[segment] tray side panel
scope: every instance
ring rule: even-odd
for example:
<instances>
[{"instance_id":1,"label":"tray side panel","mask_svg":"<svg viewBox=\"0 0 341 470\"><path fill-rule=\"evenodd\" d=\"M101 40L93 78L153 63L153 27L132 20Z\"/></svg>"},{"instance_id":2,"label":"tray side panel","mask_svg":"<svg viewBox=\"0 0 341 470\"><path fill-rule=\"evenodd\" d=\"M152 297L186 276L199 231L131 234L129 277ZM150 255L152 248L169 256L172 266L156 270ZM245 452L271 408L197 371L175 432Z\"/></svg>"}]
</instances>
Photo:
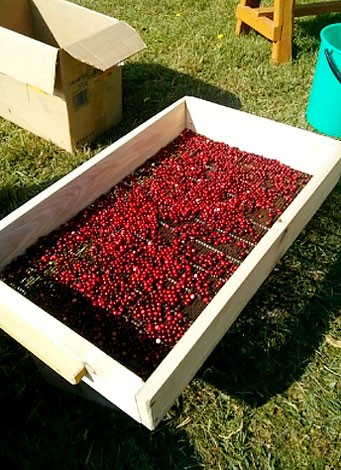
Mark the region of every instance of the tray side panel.
<instances>
[{"instance_id":1,"label":"tray side panel","mask_svg":"<svg viewBox=\"0 0 341 470\"><path fill-rule=\"evenodd\" d=\"M192 97L187 97L187 127L214 140L224 142L229 145L238 147L242 150L269 158L274 158L295 169L313 175L317 174L333 154L341 154L341 142L324 136L237 110Z\"/></svg>"},{"instance_id":2,"label":"tray side panel","mask_svg":"<svg viewBox=\"0 0 341 470\"><path fill-rule=\"evenodd\" d=\"M311 180L291 204L233 275L222 288L182 338L139 391L137 395L137 401L140 412L142 423L150 429L154 429L177 397L188 383L258 289L280 259L337 183L341 172L341 161L340 157L333 157L324 167L320 174L315 176Z\"/></svg>"}]
</instances>

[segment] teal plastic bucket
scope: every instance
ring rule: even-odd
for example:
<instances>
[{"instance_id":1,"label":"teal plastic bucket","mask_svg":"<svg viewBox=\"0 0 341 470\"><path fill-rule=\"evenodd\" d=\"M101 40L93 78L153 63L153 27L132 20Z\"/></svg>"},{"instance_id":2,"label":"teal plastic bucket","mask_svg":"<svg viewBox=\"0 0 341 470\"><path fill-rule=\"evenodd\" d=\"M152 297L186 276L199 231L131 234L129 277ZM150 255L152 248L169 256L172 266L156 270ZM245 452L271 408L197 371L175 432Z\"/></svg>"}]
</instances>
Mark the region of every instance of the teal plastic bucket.
<instances>
[{"instance_id":1,"label":"teal plastic bucket","mask_svg":"<svg viewBox=\"0 0 341 470\"><path fill-rule=\"evenodd\" d=\"M316 66L306 113L307 120L311 126L320 132L333 137L341 138L341 23L326 26L321 32L321 43Z\"/></svg>"}]
</instances>

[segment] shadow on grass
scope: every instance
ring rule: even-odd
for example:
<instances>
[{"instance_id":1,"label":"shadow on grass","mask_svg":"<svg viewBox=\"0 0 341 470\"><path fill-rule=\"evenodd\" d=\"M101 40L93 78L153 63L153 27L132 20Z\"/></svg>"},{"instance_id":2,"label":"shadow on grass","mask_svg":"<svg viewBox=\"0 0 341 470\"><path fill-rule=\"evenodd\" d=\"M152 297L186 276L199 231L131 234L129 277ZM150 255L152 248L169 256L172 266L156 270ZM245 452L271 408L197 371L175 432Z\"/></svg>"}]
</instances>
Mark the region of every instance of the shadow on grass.
<instances>
[{"instance_id":1,"label":"shadow on grass","mask_svg":"<svg viewBox=\"0 0 341 470\"><path fill-rule=\"evenodd\" d=\"M26 352L7 336L0 334L1 356L0 376L1 382L0 396L2 423L1 427L0 460L2 468L11 469L73 469L116 470L197 469L201 468L199 461L184 432L162 423L155 432L150 432L118 410L89 401L50 385L38 373L31 357Z\"/></svg>"},{"instance_id":2,"label":"shadow on grass","mask_svg":"<svg viewBox=\"0 0 341 470\"><path fill-rule=\"evenodd\" d=\"M339 313L341 306L341 252L336 252L341 246L339 205L341 200L341 185L339 184L274 271L249 303L237 321L215 350L199 373L202 378L251 406L260 406L277 394L284 392L294 381L299 380L320 344L332 319Z\"/></svg>"},{"instance_id":3,"label":"shadow on grass","mask_svg":"<svg viewBox=\"0 0 341 470\"><path fill-rule=\"evenodd\" d=\"M32 198L37 194L56 181L56 178L52 178L38 185L30 184L16 185L7 184L0 186L0 219L1 219L13 211L25 202Z\"/></svg>"},{"instance_id":4,"label":"shadow on grass","mask_svg":"<svg viewBox=\"0 0 341 470\"><path fill-rule=\"evenodd\" d=\"M240 108L241 104L238 98L229 92L213 86L200 80L158 64L148 63L129 63L123 67L123 119L119 124L108 131L91 144L89 148L93 153L115 141L180 98L186 95L193 95L219 104L236 108ZM46 177L39 185L27 184L27 181L10 185L0 185L0 219L57 180L52 171L50 177ZM54 154L60 152L60 159L68 159L64 151L55 147ZM37 153L39 153L39 141L37 141ZM34 159L31 155L32 165L34 165ZM41 146L47 145L43 140Z\"/></svg>"},{"instance_id":5,"label":"shadow on grass","mask_svg":"<svg viewBox=\"0 0 341 470\"><path fill-rule=\"evenodd\" d=\"M293 54L293 58L295 59L302 53L309 53L317 51L319 49L321 40L320 37L320 33L323 28L331 24L337 23L341 23L341 14L337 13L332 14L326 14L308 17L306 17L302 20L295 20L294 25Z\"/></svg>"},{"instance_id":6,"label":"shadow on grass","mask_svg":"<svg viewBox=\"0 0 341 470\"><path fill-rule=\"evenodd\" d=\"M95 141L93 145L106 145L112 142L176 101L186 95L190 95L223 105L239 109L241 105L239 98L231 93L211 85L201 80L168 68L159 64L149 63L129 63L123 67L123 119L119 124Z\"/></svg>"}]
</instances>

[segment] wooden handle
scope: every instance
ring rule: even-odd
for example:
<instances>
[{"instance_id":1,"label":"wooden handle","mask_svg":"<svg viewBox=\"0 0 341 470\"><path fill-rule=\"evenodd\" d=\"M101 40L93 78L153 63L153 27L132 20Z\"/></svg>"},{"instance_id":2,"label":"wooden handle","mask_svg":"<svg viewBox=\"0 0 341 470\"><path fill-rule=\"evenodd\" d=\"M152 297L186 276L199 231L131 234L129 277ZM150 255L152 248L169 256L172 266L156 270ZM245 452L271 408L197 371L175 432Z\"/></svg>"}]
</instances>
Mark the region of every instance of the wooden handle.
<instances>
[{"instance_id":1,"label":"wooden handle","mask_svg":"<svg viewBox=\"0 0 341 470\"><path fill-rule=\"evenodd\" d=\"M78 384L87 373L84 363L71 352L56 342L47 337L40 331L36 328L6 309L1 306L0 313L0 327L7 333L61 376L72 384Z\"/></svg>"}]
</instances>

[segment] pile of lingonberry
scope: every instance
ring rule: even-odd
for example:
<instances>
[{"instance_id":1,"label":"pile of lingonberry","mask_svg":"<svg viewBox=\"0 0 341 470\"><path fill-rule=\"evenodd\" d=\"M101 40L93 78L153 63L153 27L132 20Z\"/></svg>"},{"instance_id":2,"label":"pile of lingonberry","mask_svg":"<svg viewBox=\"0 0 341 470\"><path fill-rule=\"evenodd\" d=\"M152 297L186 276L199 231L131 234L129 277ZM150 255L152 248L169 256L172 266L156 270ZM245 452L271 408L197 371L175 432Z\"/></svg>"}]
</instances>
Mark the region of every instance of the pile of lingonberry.
<instances>
[{"instance_id":1,"label":"pile of lingonberry","mask_svg":"<svg viewBox=\"0 0 341 470\"><path fill-rule=\"evenodd\" d=\"M180 136L122 181L67 223L43 239L7 267L2 276L11 285L95 344L145 378L183 335L199 314L311 177L273 160L251 154L186 130Z\"/></svg>"}]
</instances>

